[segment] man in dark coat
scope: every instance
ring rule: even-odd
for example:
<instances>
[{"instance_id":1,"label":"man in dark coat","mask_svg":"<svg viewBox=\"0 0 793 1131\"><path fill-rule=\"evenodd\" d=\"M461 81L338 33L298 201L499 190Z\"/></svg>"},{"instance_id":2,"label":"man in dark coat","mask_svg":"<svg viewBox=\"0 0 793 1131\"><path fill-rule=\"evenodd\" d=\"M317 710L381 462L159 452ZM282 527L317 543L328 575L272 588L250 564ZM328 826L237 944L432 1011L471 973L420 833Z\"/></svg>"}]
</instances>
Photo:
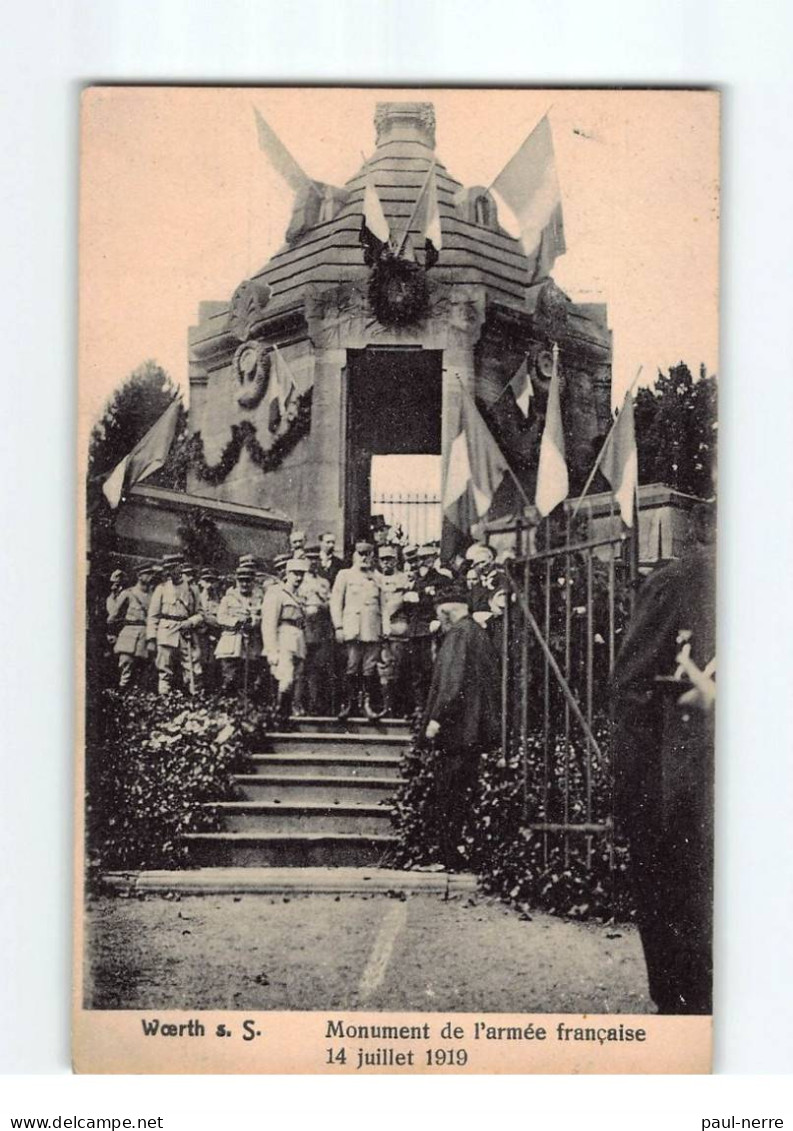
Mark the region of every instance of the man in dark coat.
<instances>
[{"instance_id":1,"label":"man in dark coat","mask_svg":"<svg viewBox=\"0 0 793 1131\"><path fill-rule=\"evenodd\" d=\"M500 735L500 690L497 660L486 631L470 618L469 599L464 583L448 582L436 594L436 607L443 637L435 662L422 725L426 738L435 744L437 755L434 764L434 806L444 863L449 872L459 870L463 864L458 848L477 784L481 753L498 744Z\"/></svg>"},{"instance_id":2,"label":"man in dark coat","mask_svg":"<svg viewBox=\"0 0 793 1131\"><path fill-rule=\"evenodd\" d=\"M714 547L701 543L684 558L657 571L643 585L614 671L615 713L615 817L629 841L632 881L648 975L650 994L662 1014L707 1014L712 1011L713 723L715 694Z\"/></svg>"}]
</instances>

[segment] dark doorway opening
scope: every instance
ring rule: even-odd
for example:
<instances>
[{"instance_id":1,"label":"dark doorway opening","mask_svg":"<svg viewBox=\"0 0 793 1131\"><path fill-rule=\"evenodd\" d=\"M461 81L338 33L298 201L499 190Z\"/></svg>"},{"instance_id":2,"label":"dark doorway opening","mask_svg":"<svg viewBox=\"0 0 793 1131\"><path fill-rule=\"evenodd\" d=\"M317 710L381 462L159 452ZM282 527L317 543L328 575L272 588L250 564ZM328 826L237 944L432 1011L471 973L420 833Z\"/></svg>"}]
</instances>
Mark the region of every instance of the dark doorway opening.
<instances>
[{"instance_id":1,"label":"dark doorway opening","mask_svg":"<svg viewBox=\"0 0 793 1131\"><path fill-rule=\"evenodd\" d=\"M373 456L393 456L440 455L442 442L442 351L390 348L372 348L359 351L348 351L348 377L345 502L345 542L349 548L355 540L369 536L372 510L371 478ZM396 467L399 461L388 461Z\"/></svg>"}]
</instances>

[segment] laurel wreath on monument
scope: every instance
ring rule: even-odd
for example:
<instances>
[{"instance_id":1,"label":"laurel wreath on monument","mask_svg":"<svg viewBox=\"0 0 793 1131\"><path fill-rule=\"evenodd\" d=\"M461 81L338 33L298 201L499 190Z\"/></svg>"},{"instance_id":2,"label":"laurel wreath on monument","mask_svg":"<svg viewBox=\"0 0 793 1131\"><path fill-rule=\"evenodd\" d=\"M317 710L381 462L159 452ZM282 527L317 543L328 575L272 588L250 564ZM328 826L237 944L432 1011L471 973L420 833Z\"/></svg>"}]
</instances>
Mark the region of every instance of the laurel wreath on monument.
<instances>
[{"instance_id":1,"label":"laurel wreath on monument","mask_svg":"<svg viewBox=\"0 0 793 1131\"><path fill-rule=\"evenodd\" d=\"M371 309L378 321L385 326L396 326L409 324L418 320L425 311L428 303L428 289L425 269L416 262L392 253L389 249L385 249L373 262L368 285L368 298Z\"/></svg>"},{"instance_id":2,"label":"laurel wreath on monument","mask_svg":"<svg viewBox=\"0 0 793 1131\"><path fill-rule=\"evenodd\" d=\"M218 485L224 481L236 465L243 450L247 449L253 463L264 473L276 470L301 439L310 432L313 389L309 389L298 396L294 418L288 430L276 438L272 446L266 449L259 443L255 426L247 420L231 425L231 438L224 448L217 463L211 465L206 462L203 438L200 432L194 433L189 442L188 455L189 465L201 480L212 485Z\"/></svg>"}]
</instances>

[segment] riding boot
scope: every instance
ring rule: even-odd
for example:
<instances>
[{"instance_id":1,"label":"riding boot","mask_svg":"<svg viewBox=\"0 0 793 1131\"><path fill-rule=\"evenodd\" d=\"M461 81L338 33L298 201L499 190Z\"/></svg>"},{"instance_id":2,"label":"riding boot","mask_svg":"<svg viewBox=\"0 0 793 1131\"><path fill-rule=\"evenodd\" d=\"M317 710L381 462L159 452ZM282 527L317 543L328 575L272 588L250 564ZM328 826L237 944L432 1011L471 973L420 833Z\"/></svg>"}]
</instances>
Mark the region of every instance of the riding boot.
<instances>
[{"instance_id":1,"label":"riding boot","mask_svg":"<svg viewBox=\"0 0 793 1131\"><path fill-rule=\"evenodd\" d=\"M364 713L367 719L372 720L380 719L384 715L384 710L379 706L380 694L380 682L377 674L371 674L364 679L365 686Z\"/></svg>"},{"instance_id":2,"label":"riding boot","mask_svg":"<svg viewBox=\"0 0 793 1131\"><path fill-rule=\"evenodd\" d=\"M291 690L285 690L278 693L276 712L276 722L279 729L283 731L289 730L292 726L291 719L292 700L293 694Z\"/></svg>"},{"instance_id":3,"label":"riding boot","mask_svg":"<svg viewBox=\"0 0 793 1131\"><path fill-rule=\"evenodd\" d=\"M357 703L357 675L347 675L345 681L342 703L337 716L339 720L346 720L352 714Z\"/></svg>"}]
</instances>

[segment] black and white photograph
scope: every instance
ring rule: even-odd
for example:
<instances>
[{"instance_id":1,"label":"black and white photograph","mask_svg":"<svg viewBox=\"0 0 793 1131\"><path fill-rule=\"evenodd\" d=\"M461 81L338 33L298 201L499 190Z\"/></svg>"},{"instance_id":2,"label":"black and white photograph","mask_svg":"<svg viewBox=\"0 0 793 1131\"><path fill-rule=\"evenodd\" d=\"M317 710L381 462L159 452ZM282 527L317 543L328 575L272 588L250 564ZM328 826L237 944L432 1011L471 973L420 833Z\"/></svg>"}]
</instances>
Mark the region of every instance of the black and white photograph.
<instances>
[{"instance_id":1,"label":"black and white photograph","mask_svg":"<svg viewBox=\"0 0 793 1131\"><path fill-rule=\"evenodd\" d=\"M80 1071L709 1072L711 1063L719 251L719 94L714 90L92 86L82 92L79 279L79 617L74 1059ZM291 1039L256 1063L256 1040L284 1014L313 1034L303 1049ZM209 1041L218 1017L237 1039ZM166 1054L157 1034L181 1025Z\"/></svg>"}]
</instances>

